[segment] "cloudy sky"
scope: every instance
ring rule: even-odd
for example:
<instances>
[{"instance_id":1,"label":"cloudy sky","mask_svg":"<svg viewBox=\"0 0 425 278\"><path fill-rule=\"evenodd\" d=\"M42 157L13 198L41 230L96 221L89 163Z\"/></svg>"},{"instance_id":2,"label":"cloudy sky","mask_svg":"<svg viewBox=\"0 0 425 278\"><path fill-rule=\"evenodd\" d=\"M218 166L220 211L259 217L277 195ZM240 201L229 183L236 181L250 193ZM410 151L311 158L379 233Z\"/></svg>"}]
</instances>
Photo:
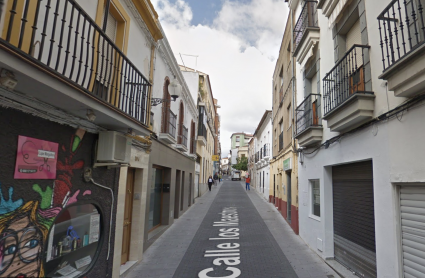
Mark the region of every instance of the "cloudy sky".
<instances>
[{"instance_id":1,"label":"cloudy sky","mask_svg":"<svg viewBox=\"0 0 425 278\"><path fill-rule=\"evenodd\" d=\"M214 98L218 99L220 107L219 112L221 116L221 142L223 157L229 153L230 147L230 137L232 133L237 132L253 133L266 109L272 109L272 77L282 38L288 13L287 3L281 0L151 0L160 17L160 21L178 62L182 63L179 53L200 56L196 58L183 55L184 65L209 74Z\"/></svg>"}]
</instances>

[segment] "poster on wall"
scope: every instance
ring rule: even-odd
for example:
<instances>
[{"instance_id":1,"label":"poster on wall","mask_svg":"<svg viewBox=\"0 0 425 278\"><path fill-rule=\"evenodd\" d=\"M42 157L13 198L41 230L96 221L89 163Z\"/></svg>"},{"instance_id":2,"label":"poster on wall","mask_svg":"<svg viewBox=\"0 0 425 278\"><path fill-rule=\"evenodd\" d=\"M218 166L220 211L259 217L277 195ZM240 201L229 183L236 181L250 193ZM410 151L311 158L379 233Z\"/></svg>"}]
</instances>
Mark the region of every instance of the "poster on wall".
<instances>
[{"instance_id":1,"label":"poster on wall","mask_svg":"<svg viewBox=\"0 0 425 278\"><path fill-rule=\"evenodd\" d=\"M58 150L58 143L46 141L24 136L19 136L18 141L17 156L16 161L14 179L56 179L56 170Z\"/></svg>"}]
</instances>

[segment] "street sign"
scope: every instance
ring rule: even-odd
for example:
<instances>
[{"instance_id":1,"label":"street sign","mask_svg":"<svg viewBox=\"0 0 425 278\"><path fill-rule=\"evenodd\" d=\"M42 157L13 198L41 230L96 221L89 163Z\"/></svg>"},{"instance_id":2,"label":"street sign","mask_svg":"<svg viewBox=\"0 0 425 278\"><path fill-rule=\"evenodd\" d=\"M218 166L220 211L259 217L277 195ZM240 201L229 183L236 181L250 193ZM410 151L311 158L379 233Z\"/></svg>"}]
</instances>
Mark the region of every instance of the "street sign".
<instances>
[{"instance_id":1,"label":"street sign","mask_svg":"<svg viewBox=\"0 0 425 278\"><path fill-rule=\"evenodd\" d=\"M292 168L292 160L293 159L289 158L283 161L283 169L284 171L291 170Z\"/></svg>"},{"instance_id":2,"label":"street sign","mask_svg":"<svg viewBox=\"0 0 425 278\"><path fill-rule=\"evenodd\" d=\"M212 157L212 161L219 161L220 160L219 155L213 155Z\"/></svg>"}]
</instances>

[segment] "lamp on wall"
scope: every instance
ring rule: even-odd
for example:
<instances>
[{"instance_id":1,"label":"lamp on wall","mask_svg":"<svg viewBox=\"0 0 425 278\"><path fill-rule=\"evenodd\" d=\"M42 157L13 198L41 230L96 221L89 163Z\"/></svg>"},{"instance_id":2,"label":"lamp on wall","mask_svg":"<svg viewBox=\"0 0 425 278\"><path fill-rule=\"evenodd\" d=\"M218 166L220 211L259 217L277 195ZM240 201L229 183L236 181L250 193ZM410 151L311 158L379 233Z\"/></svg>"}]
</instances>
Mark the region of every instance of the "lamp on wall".
<instances>
[{"instance_id":1,"label":"lamp on wall","mask_svg":"<svg viewBox=\"0 0 425 278\"><path fill-rule=\"evenodd\" d=\"M168 86L168 92L170 93L171 99L152 98L151 101L151 106L156 106L164 102L176 101L176 99L180 96L182 89L182 87L178 82L176 78L174 78L174 79Z\"/></svg>"}]
</instances>

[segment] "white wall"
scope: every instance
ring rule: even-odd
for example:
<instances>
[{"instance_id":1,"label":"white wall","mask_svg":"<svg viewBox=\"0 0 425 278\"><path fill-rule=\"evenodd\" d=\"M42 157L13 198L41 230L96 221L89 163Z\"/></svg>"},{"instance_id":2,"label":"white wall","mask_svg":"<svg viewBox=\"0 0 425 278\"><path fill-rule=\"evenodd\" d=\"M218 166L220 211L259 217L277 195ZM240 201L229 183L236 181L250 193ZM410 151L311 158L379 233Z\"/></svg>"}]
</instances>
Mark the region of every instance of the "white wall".
<instances>
[{"instance_id":1,"label":"white wall","mask_svg":"<svg viewBox=\"0 0 425 278\"><path fill-rule=\"evenodd\" d=\"M344 137L340 141L333 144L327 149L322 148L313 155L304 156L304 163L299 165L299 214L300 236L319 254L324 257L333 257L332 167L336 165L373 159L374 192L376 248L378 277L399 277L399 272L401 268L401 257L399 247L397 205L396 185L407 182L425 182L425 162L422 157L425 152L423 145L424 132L423 123L425 112L423 106L405 112L401 120L393 119L389 121L380 123ZM375 1L365 0L367 28L370 48L370 57L372 80L372 89L375 95L374 118L404 102L405 98L394 97L393 92L388 92L383 80L377 79L383 70L377 17L390 1L376 5ZM322 80L335 64L334 59L332 30L328 28L327 19L319 9L320 41L320 75ZM321 221L309 217L310 207L310 201L308 188L310 179L320 179L321 197ZM298 105L302 102L304 97L301 66L297 63L297 101ZM323 121L323 142L339 134L328 129L326 121ZM316 246L317 238L321 238L324 243L323 252L318 251ZM323 98L323 81L321 81L321 93ZM322 100L322 116L324 104Z\"/></svg>"},{"instance_id":2,"label":"white wall","mask_svg":"<svg viewBox=\"0 0 425 278\"><path fill-rule=\"evenodd\" d=\"M195 103L197 103L198 94L199 82L199 73L195 72L182 71L182 73L185 79L189 89L191 95Z\"/></svg>"}]
</instances>

